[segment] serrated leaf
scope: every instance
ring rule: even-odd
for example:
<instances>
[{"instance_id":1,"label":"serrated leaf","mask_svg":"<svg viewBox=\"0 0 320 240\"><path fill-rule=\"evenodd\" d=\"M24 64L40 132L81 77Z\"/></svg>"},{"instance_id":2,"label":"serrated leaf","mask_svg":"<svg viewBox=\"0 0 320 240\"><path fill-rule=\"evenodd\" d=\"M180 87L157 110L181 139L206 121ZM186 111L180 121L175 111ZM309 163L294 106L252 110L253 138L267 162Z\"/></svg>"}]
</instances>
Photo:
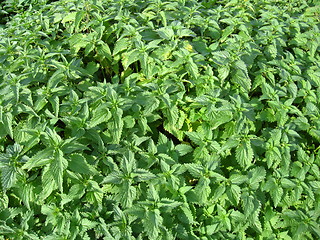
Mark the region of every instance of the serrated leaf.
<instances>
[{"instance_id":1,"label":"serrated leaf","mask_svg":"<svg viewBox=\"0 0 320 240\"><path fill-rule=\"evenodd\" d=\"M234 26L228 26L223 30L222 35L220 39L220 43L221 42L227 41L226 40L231 33L233 33L234 29Z\"/></svg>"},{"instance_id":2,"label":"serrated leaf","mask_svg":"<svg viewBox=\"0 0 320 240\"><path fill-rule=\"evenodd\" d=\"M233 82L238 84L247 92L249 92L251 88L251 80L249 76L243 71L238 70L233 74L232 79Z\"/></svg>"},{"instance_id":3,"label":"serrated leaf","mask_svg":"<svg viewBox=\"0 0 320 240\"><path fill-rule=\"evenodd\" d=\"M198 79L199 74L199 70L197 65L198 64L194 63L194 61L190 59L188 63L186 64L186 68L188 72L192 77L194 80Z\"/></svg>"},{"instance_id":4,"label":"serrated leaf","mask_svg":"<svg viewBox=\"0 0 320 240\"><path fill-rule=\"evenodd\" d=\"M52 177L56 183L60 191L63 192L63 178L64 172L68 165L68 161L63 157L63 153L61 151L54 153L54 157L50 165L50 170L52 174Z\"/></svg>"},{"instance_id":5,"label":"serrated leaf","mask_svg":"<svg viewBox=\"0 0 320 240\"><path fill-rule=\"evenodd\" d=\"M124 55L122 59L122 64L125 70L126 69L133 63L136 62L140 59L140 54L139 50L135 49L133 50L132 50Z\"/></svg>"},{"instance_id":6,"label":"serrated leaf","mask_svg":"<svg viewBox=\"0 0 320 240\"><path fill-rule=\"evenodd\" d=\"M156 175L155 175L149 171L144 169L139 168L134 171L133 176L136 180L137 181L146 181L156 178Z\"/></svg>"},{"instance_id":7,"label":"serrated leaf","mask_svg":"<svg viewBox=\"0 0 320 240\"><path fill-rule=\"evenodd\" d=\"M211 192L211 189L209 185L210 181L209 179L201 177L199 181L194 190L194 192L196 196L199 203L200 204L205 204L208 200L208 198Z\"/></svg>"},{"instance_id":8,"label":"serrated leaf","mask_svg":"<svg viewBox=\"0 0 320 240\"><path fill-rule=\"evenodd\" d=\"M259 185L260 182L263 181L266 175L266 170L262 167L257 167L251 170L250 171L248 175L249 179L248 183L252 189L258 189Z\"/></svg>"},{"instance_id":9,"label":"serrated leaf","mask_svg":"<svg viewBox=\"0 0 320 240\"><path fill-rule=\"evenodd\" d=\"M160 101L156 98L151 98L147 100L145 104L144 114L145 112L145 114L149 114L153 112L153 111L157 109L160 103Z\"/></svg>"},{"instance_id":10,"label":"serrated leaf","mask_svg":"<svg viewBox=\"0 0 320 240\"><path fill-rule=\"evenodd\" d=\"M75 138L70 138L65 140L60 148L64 154L69 154L75 151L85 150L89 150L91 149L84 145L79 143L80 142L75 141Z\"/></svg>"},{"instance_id":11,"label":"serrated leaf","mask_svg":"<svg viewBox=\"0 0 320 240\"><path fill-rule=\"evenodd\" d=\"M174 36L174 32L171 26L167 26L169 27L163 27L158 29L157 32L161 38L168 40L172 39Z\"/></svg>"},{"instance_id":12,"label":"serrated leaf","mask_svg":"<svg viewBox=\"0 0 320 240\"><path fill-rule=\"evenodd\" d=\"M105 58L109 61L112 61L112 57L110 48L109 48L108 44L102 41L100 41L97 46L96 48L98 53L101 56L99 57Z\"/></svg>"},{"instance_id":13,"label":"serrated leaf","mask_svg":"<svg viewBox=\"0 0 320 240\"><path fill-rule=\"evenodd\" d=\"M203 174L204 170L203 166L202 166L199 164L185 164L185 165L187 169L193 177L198 178L200 178Z\"/></svg>"},{"instance_id":14,"label":"serrated leaf","mask_svg":"<svg viewBox=\"0 0 320 240\"><path fill-rule=\"evenodd\" d=\"M230 58L230 56L229 52L225 51L217 51L212 53L213 59L214 62L219 65L226 65L228 62Z\"/></svg>"},{"instance_id":15,"label":"serrated leaf","mask_svg":"<svg viewBox=\"0 0 320 240\"><path fill-rule=\"evenodd\" d=\"M282 178L281 181L281 186L285 189L291 189L295 187L296 185L296 183L287 178Z\"/></svg>"},{"instance_id":16,"label":"serrated leaf","mask_svg":"<svg viewBox=\"0 0 320 240\"><path fill-rule=\"evenodd\" d=\"M83 185L81 184L76 184L72 186L70 187L72 188L70 188L67 196L70 200L77 199L81 198L85 193L85 189Z\"/></svg>"},{"instance_id":17,"label":"serrated leaf","mask_svg":"<svg viewBox=\"0 0 320 240\"><path fill-rule=\"evenodd\" d=\"M158 192L156 190L154 185L152 184L150 184L149 187L147 194L148 198L149 199L153 201L154 202L158 202L160 198Z\"/></svg>"},{"instance_id":18,"label":"serrated leaf","mask_svg":"<svg viewBox=\"0 0 320 240\"><path fill-rule=\"evenodd\" d=\"M69 39L69 43L72 50L73 49L76 54L80 49L81 48L85 48L88 43L84 35L79 33L80 34L76 34L72 35Z\"/></svg>"},{"instance_id":19,"label":"serrated leaf","mask_svg":"<svg viewBox=\"0 0 320 240\"><path fill-rule=\"evenodd\" d=\"M228 76L230 72L230 67L227 65L223 66L218 68L218 75L219 79L223 82Z\"/></svg>"},{"instance_id":20,"label":"serrated leaf","mask_svg":"<svg viewBox=\"0 0 320 240\"><path fill-rule=\"evenodd\" d=\"M49 164L53 156L53 152L54 152L52 148L46 148L42 150L37 152L37 154L29 159L22 167L22 169L26 169L30 170L34 168L40 167Z\"/></svg>"},{"instance_id":21,"label":"serrated leaf","mask_svg":"<svg viewBox=\"0 0 320 240\"><path fill-rule=\"evenodd\" d=\"M113 51L113 55L115 55L124 50L128 49L131 44L129 40L126 38L122 38L118 40L115 44Z\"/></svg>"},{"instance_id":22,"label":"serrated leaf","mask_svg":"<svg viewBox=\"0 0 320 240\"><path fill-rule=\"evenodd\" d=\"M225 184L221 184L215 189L212 190L214 191L213 198L211 198L215 201L216 201L225 193L226 189L226 188Z\"/></svg>"},{"instance_id":23,"label":"serrated leaf","mask_svg":"<svg viewBox=\"0 0 320 240\"><path fill-rule=\"evenodd\" d=\"M275 207L277 207L281 200L283 195L283 190L281 186L277 186L275 187L270 190L270 194L273 201Z\"/></svg>"},{"instance_id":24,"label":"serrated leaf","mask_svg":"<svg viewBox=\"0 0 320 240\"><path fill-rule=\"evenodd\" d=\"M11 188L14 184L16 180L17 174L16 170L14 166L10 164L6 164L4 165L0 165L1 181L2 188L6 191L6 190Z\"/></svg>"},{"instance_id":25,"label":"serrated leaf","mask_svg":"<svg viewBox=\"0 0 320 240\"><path fill-rule=\"evenodd\" d=\"M91 42L90 42L86 45L85 49L85 53L84 51L85 55L86 56L87 56L94 50L95 46L95 44Z\"/></svg>"},{"instance_id":26,"label":"serrated leaf","mask_svg":"<svg viewBox=\"0 0 320 240\"><path fill-rule=\"evenodd\" d=\"M120 142L122 134L124 123L122 117L122 113L123 113L121 109L117 109L117 111L111 115L113 115L113 120L110 124L110 130L109 128L112 138L112 143L117 144Z\"/></svg>"},{"instance_id":27,"label":"serrated leaf","mask_svg":"<svg viewBox=\"0 0 320 240\"><path fill-rule=\"evenodd\" d=\"M112 172L111 174L107 175L101 183L104 184L106 183L121 184L123 179L122 178L122 177L120 172Z\"/></svg>"},{"instance_id":28,"label":"serrated leaf","mask_svg":"<svg viewBox=\"0 0 320 240\"><path fill-rule=\"evenodd\" d=\"M69 13L63 18L61 22L64 23L71 21L74 21L76 16L77 12L72 12L70 13Z\"/></svg>"},{"instance_id":29,"label":"serrated leaf","mask_svg":"<svg viewBox=\"0 0 320 240\"><path fill-rule=\"evenodd\" d=\"M80 23L82 20L85 14L85 11L77 11L76 13L74 27L74 31L77 32L78 32L78 30Z\"/></svg>"},{"instance_id":30,"label":"serrated leaf","mask_svg":"<svg viewBox=\"0 0 320 240\"><path fill-rule=\"evenodd\" d=\"M240 185L248 180L248 177L244 175L234 174L232 174L229 179L230 179L231 183L238 185Z\"/></svg>"},{"instance_id":31,"label":"serrated leaf","mask_svg":"<svg viewBox=\"0 0 320 240\"><path fill-rule=\"evenodd\" d=\"M160 209L164 209L165 211L172 210L172 209L177 207L181 205L183 203L176 201L175 201L171 199L166 198L162 198L159 204L158 205Z\"/></svg>"},{"instance_id":32,"label":"serrated leaf","mask_svg":"<svg viewBox=\"0 0 320 240\"><path fill-rule=\"evenodd\" d=\"M82 155L78 154L74 154L70 155L70 160L68 164L68 168L73 171L77 173L79 173L91 175L98 172L93 168L93 167L88 164L86 160Z\"/></svg>"},{"instance_id":33,"label":"serrated leaf","mask_svg":"<svg viewBox=\"0 0 320 240\"><path fill-rule=\"evenodd\" d=\"M42 189L41 193L37 196L39 198L36 200L41 202L47 198L54 190L58 188L58 187L55 180L54 181L53 176L49 166L47 166L43 169L42 174Z\"/></svg>"},{"instance_id":34,"label":"serrated leaf","mask_svg":"<svg viewBox=\"0 0 320 240\"><path fill-rule=\"evenodd\" d=\"M274 167L275 168L280 162L282 158L281 152L280 151L278 147L274 147L272 148L267 150L266 152L266 156L267 164L268 168Z\"/></svg>"},{"instance_id":35,"label":"serrated leaf","mask_svg":"<svg viewBox=\"0 0 320 240\"><path fill-rule=\"evenodd\" d=\"M241 190L239 186L233 184L227 189L226 193L230 202L235 206L237 206L240 200L241 192Z\"/></svg>"},{"instance_id":36,"label":"serrated leaf","mask_svg":"<svg viewBox=\"0 0 320 240\"><path fill-rule=\"evenodd\" d=\"M194 219L192 211L188 208L190 207L185 206L181 206L180 208L182 211L183 215L178 215L178 217L181 221L186 223L188 224L192 224L194 223Z\"/></svg>"},{"instance_id":37,"label":"serrated leaf","mask_svg":"<svg viewBox=\"0 0 320 240\"><path fill-rule=\"evenodd\" d=\"M34 199L33 186L30 184L26 184L22 186L19 186L19 192L21 199L26 207L30 210L31 210L30 203L34 201Z\"/></svg>"},{"instance_id":38,"label":"serrated leaf","mask_svg":"<svg viewBox=\"0 0 320 240\"><path fill-rule=\"evenodd\" d=\"M149 211L147 212L144 220L143 223L144 228L150 240L151 239L157 239L158 235L159 235L160 231L159 227L162 225L163 219L160 214L160 211L157 209L152 210L154 211Z\"/></svg>"},{"instance_id":39,"label":"serrated leaf","mask_svg":"<svg viewBox=\"0 0 320 240\"><path fill-rule=\"evenodd\" d=\"M242 168L247 169L251 165L253 158L253 151L251 145L249 141L242 141L238 146L236 149L236 159L239 164Z\"/></svg>"},{"instance_id":40,"label":"serrated leaf","mask_svg":"<svg viewBox=\"0 0 320 240\"><path fill-rule=\"evenodd\" d=\"M97 107L97 108L93 110L92 116L88 123L87 128L92 128L102 123L102 122L106 122L111 118L111 114L109 110L107 105L105 104L101 104L101 105Z\"/></svg>"},{"instance_id":41,"label":"serrated leaf","mask_svg":"<svg viewBox=\"0 0 320 240\"><path fill-rule=\"evenodd\" d=\"M193 149L190 145L186 144L177 144L175 148L179 154L179 156L183 156L193 151Z\"/></svg>"},{"instance_id":42,"label":"serrated leaf","mask_svg":"<svg viewBox=\"0 0 320 240\"><path fill-rule=\"evenodd\" d=\"M203 138L202 134L201 134L197 132L185 132L185 134L189 137L191 141L200 146L203 145Z\"/></svg>"},{"instance_id":43,"label":"serrated leaf","mask_svg":"<svg viewBox=\"0 0 320 240\"><path fill-rule=\"evenodd\" d=\"M128 208L132 206L134 200L135 200L137 192L135 187L130 185L128 182L129 181L124 181L124 184L121 186L119 194L120 199L120 203L121 203L123 207Z\"/></svg>"},{"instance_id":44,"label":"serrated leaf","mask_svg":"<svg viewBox=\"0 0 320 240\"><path fill-rule=\"evenodd\" d=\"M5 130L8 135L12 138L13 138L13 130L12 126L13 122L13 117L11 113L9 112L7 112L7 114L6 112L2 118Z\"/></svg>"}]
</instances>

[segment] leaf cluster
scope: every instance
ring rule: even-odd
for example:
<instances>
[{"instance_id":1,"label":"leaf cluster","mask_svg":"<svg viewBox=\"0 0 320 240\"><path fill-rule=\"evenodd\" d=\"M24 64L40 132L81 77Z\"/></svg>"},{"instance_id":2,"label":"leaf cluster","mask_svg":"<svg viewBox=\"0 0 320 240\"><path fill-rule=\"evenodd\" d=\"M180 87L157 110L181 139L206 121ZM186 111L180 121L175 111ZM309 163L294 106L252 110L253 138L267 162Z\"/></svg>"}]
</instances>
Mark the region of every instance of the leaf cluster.
<instances>
[{"instance_id":1,"label":"leaf cluster","mask_svg":"<svg viewBox=\"0 0 320 240\"><path fill-rule=\"evenodd\" d=\"M310 0L295 0L287 2L276 0L205 0L201 1L121 0L64 0L56 1L34 0L6 0L0 4L0 16L4 17L0 29L0 239L196 239L274 239L295 240L320 238L320 147L320 66L319 4Z\"/></svg>"}]
</instances>

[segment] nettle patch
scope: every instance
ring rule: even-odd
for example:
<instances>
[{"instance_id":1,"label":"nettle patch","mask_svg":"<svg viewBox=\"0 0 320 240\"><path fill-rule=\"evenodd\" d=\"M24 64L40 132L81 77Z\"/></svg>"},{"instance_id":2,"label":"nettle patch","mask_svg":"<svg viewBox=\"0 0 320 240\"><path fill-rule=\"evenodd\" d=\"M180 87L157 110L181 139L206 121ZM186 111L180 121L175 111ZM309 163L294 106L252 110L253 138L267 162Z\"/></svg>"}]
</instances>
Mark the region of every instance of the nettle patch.
<instances>
[{"instance_id":1,"label":"nettle patch","mask_svg":"<svg viewBox=\"0 0 320 240\"><path fill-rule=\"evenodd\" d=\"M320 239L320 153L320 104L319 5L314 1L247 0L169 1L152 0L148 1L106 0L16 1L6 0L1 3L0 52L0 239L219 239Z\"/></svg>"}]
</instances>

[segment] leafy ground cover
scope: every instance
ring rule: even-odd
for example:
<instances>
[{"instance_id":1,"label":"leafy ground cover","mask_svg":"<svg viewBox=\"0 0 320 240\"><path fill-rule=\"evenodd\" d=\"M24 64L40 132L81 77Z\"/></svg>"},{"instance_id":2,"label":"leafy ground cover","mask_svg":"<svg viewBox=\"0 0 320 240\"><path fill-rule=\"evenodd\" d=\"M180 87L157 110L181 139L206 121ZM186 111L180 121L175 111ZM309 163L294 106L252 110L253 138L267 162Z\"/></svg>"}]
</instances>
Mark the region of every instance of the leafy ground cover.
<instances>
[{"instance_id":1,"label":"leafy ground cover","mask_svg":"<svg viewBox=\"0 0 320 240\"><path fill-rule=\"evenodd\" d=\"M290 1L272 0L147 1L131 0L62 0L58 1L32 0L5 0L0 5L0 173L0 239L152 239L297 239L320 239L320 147L320 52L320 4L316 1L294 0Z\"/></svg>"}]
</instances>

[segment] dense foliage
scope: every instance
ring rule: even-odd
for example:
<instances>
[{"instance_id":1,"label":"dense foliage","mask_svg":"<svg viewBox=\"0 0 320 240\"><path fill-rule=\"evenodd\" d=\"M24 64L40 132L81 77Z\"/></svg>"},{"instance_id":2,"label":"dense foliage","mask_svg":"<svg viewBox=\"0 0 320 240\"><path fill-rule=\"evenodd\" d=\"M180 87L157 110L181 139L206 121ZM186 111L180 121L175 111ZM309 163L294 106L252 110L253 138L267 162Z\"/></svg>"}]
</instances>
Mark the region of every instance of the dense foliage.
<instances>
[{"instance_id":1,"label":"dense foliage","mask_svg":"<svg viewBox=\"0 0 320 240\"><path fill-rule=\"evenodd\" d=\"M320 132L320 6L317 1L295 0L210 0L206 1L116 0L5 0L0 6L0 175L0 239L69 239L269 239L320 239L320 156L319 152Z\"/></svg>"}]
</instances>

